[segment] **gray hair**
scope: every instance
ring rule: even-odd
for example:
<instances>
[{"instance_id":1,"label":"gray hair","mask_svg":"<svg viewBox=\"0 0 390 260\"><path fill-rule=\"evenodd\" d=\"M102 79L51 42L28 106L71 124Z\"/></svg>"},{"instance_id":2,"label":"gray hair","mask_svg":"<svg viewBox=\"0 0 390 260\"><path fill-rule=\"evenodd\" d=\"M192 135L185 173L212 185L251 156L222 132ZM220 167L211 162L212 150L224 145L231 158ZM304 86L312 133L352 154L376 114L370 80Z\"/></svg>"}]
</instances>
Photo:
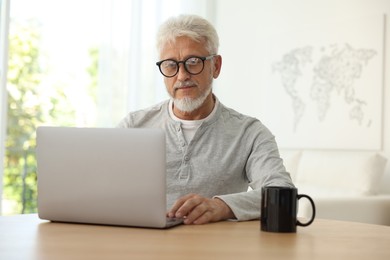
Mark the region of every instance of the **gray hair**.
<instances>
[{"instance_id":1,"label":"gray hair","mask_svg":"<svg viewBox=\"0 0 390 260\"><path fill-rule=\"evenodd\" d=\"M167 43L171 44L175 42L176 38L181 37L188 37L193 40L199 42L205 39L205 47L209 52L209 54L217 54L219 45L219 38L217 32L211 23L205 19L199 16L195 15L179 15L179 16L170 18L160 26L157 35L157 49L160 55L162 50Z\"/></svg>"}]
</instances>

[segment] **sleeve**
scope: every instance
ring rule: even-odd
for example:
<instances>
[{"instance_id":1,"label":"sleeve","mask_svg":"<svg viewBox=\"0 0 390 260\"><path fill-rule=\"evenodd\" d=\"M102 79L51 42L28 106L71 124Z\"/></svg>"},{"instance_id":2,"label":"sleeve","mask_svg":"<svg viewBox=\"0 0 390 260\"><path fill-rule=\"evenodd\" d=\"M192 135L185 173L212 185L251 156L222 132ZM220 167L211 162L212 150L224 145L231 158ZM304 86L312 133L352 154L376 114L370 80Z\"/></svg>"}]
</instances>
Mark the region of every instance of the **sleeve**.
<instances>
[{"instance_id":1,"label":"sleeve","mask_svg":"<svg viewBox=\"0 0 390 260\"><path fill-rule=\"evenodd\" d=\"M263 186L281 186L294 187L294 185L289 174L286 170L280 157L278 147L274 137L268 129L259 122L261 127L257 127L248 133L248 134L254 138L247 138L245 139L252 143L252 148L245 167L246 176L249 182L250 190L245 192L216 196L214 196L222 200L230 207L238 221L243 221L260 218L261 198L261 190Z\"/></svg>"},{"instance_id":2,"label":"sleeve","mask_svg":"<svg viewBox=\"0 0 390 260\"><path fill-rule=\"evenodd\" d=\"M125 117L118 123L116 127L119 128L132 128L131 121L131 117L130 113Z\"/></svg>"}]
</instances>

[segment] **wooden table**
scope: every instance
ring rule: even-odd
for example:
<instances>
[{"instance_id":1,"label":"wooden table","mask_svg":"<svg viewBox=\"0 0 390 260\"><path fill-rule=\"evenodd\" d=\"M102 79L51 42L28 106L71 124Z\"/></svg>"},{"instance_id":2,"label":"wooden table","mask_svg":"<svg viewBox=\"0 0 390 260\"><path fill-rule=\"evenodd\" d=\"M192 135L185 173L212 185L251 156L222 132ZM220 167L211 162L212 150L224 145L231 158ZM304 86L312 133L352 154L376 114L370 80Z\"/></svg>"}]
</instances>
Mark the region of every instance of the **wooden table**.
<instances>
[{"instance_id":1,"label":"wooden table","mask_svg":"<svg viewBox=\"0 0 390 260\"><path fill-rule=\"evenodd\" d=\"M237 260L264 259L344 259L368 259L372 260L385 259L390 260L390 226L385 226L317 219L310 227L298 227L298 232L293 234L271 233L260 231L259 221L239 222L222 222L198 226L179 226L165 230L104 226L75 224L55 223L39 220L37 215L17 215L19 216L0 217L0 258L5 260L14 259L84 259L167 259L171 260L206 259L233 259Z\"/></svg>"}]
</instances>

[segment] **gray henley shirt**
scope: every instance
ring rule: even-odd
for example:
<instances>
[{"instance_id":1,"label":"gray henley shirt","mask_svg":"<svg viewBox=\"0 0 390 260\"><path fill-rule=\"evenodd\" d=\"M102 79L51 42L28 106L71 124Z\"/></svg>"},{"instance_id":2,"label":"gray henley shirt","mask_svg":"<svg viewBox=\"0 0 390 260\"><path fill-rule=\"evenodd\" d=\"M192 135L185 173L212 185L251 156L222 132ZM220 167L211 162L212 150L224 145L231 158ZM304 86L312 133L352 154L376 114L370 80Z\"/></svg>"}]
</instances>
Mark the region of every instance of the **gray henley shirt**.
<instances>
[{"instance_id":1,"label":"gray henley shirt","mask_svg":"<svg viewBox=\"0 0 390 260\"><path fill-rule=\"evenodd\" d=\"M200 125L191 141L186 143L180 123L174 120L169 116L169 99L150 108L129 113L117 126L125 128L162 128L166 131L167 185L167 210L171 207L178 198L189 193L195 193L209 198L217 197L223 200L232 210L237 220L241 221L260 218L261 187L266 186L294 186L289 174L283 165L274 136L258 119L243 115L219 103L214 115ZM248 190L249 186L253 190Z\"/></svg>"}]
</instances>

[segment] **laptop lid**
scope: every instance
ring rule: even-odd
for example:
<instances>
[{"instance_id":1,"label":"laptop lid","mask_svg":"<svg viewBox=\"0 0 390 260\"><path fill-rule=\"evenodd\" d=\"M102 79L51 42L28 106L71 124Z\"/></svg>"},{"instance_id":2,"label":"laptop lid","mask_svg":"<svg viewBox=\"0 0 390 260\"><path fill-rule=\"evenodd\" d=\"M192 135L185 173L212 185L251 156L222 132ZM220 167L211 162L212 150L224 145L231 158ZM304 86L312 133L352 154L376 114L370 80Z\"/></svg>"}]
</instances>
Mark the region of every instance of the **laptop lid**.
<instances>
[{"instance_id":1,"label":"laptop lid","mask_svg":"<svg viewBox=\"0 0 390 260\"><path fill-rule=\"evenodd\" d=\"M53 127L38 127L37 132L37 150L38 200L38 214L40 218L53 221L116 225L148 227L166 227L166 182L165 133L160 129L89 128Z\"/></svg>"}]
</instances>

